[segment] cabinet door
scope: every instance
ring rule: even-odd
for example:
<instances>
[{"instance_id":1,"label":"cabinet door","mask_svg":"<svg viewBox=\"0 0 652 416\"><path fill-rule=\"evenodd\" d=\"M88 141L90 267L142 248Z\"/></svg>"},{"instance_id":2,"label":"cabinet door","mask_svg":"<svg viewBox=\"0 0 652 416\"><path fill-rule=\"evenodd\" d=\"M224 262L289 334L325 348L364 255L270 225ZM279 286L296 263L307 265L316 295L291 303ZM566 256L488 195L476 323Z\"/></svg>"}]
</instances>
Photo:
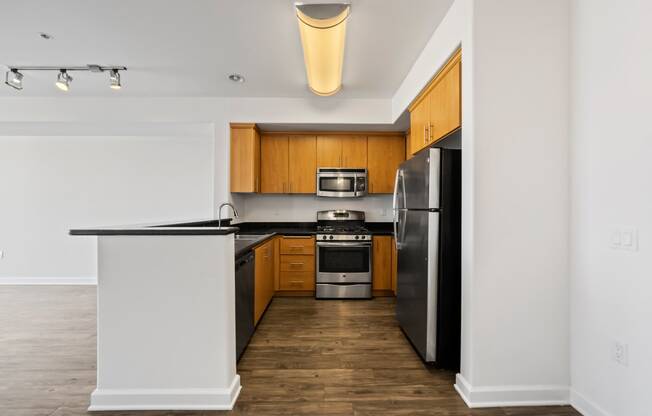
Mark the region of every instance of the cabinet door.
<instances>
[{"instance_id":1,"label":"cabinet door","mask_svg":"<svg viewBox=\"0 0 652 416\"><path fill-rule=\"evenodd\" d=\"M460 61L454 59L443 71L440 78L431 91L430 96L430 132L429 143L434 143L457 128L461 126L461 98L460 100L461 88L460 80L461 72L461 65Z\"/></svg>"},{"instance_id":2,"label":"cabinet door","mask_svg":"<svg viewBox=\"0 0 652 416\"><path fill-rule=\"evenodd\" d=\"M289 136L289 193L301 193L316 194L316 189L317 151L316 136L301 135Z\"/></svg>"},{"instance_id":3,"label":"cabinet door","mask_svg":"<svg viewBox=\"0 0 652 416\"><path fill-rule=\"evenodd\" d=\"M368 171L369 193L393 193L394 183L396 171L398 167L405 159L405 140L404 136L368 136Z\"/></svg>"},{"instance_id":4,"label":"cabinet door","mask_svg":"<svg viewBox=\"0 0 652 416\"><path fill-rule=\"evenodd\" d=\"M391 277L391 236L373 236L373 282L372 286L373 290L392 290Z\"/></svg>"},{"instance_id":5,"label":"cabinet door","mask_svg":"<svg viewBox=\"0 0 652 416\"><path fill-rule=\"evenodd\" d=\"M263 134L261 137L261 193L285 193L289 192L288 177L288 136L280 135L267 135Z\"/></svg>"},{"instance_id":6,"label":"cabinet door","mask_svg":"<svg viewBox=\"0 0 652 416\"><path fill-rule=\"evenodd\" d=\"M353 136L342 136L342 159L341 167L348 168L367 168L367 161L368 157L367 148L367 136L361 136L355 135Z\"/></svg>"},{"instance_id":7,"label":"cabinet door","mask_svg":"<svg viewBox=\"0 0 652 416\"><path fill-rule=\"evenodd\" d=\"M261 318L273 296L274 290L274 241L269 241L255 249L255 278L254 301L254 324L257 324Z\"/></svg>"},{"instance_id":8,"label":"cabinet door","mask_svg":"<svg viewBox=\"0 0 652 416\"><path fill-rule=\"evenodd\" d=\"M317 136L317 168L327 167L325 168L342 167L342 143L341 136L334 135L336 136Z\"/></svg>"},{"instance_id":9,"label":"cabinet door","mask_svg":"<svg viewBox=\"0 0 652 416\"><path fill-rule=\"evenodd\" d=\"M429 136L428 132L430 117L430 100L427 94L412 110L410 113L410 153L413 154L425 147L428 143Z\"/></svg>"},{"instance_id":10,"label":"cabinet door","mask_svg":"<svg viewBox=\"0 0 652 416\"><path fill-rule=\"evenodd\" d=\"M231 192L238 192L247 193L258 192L260 188L260 136L254 124L240 124L232 123L231 128L230 155L230 184Z\"/></svg>"}]
</instances>

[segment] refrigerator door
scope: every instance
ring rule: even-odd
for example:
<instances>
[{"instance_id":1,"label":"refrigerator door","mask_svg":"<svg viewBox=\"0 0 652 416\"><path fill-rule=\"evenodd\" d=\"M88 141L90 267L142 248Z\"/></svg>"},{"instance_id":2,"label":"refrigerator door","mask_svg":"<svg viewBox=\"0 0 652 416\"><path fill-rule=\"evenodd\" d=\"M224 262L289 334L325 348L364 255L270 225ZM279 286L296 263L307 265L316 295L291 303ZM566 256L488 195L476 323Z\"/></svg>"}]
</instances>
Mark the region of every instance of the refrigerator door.
<instances>
[{"instance_id":1,"label":"refrigerator door","mask_svg":"<svg viewBox=\"0 0 652 416\"><path fill-rule=\"evenodd\" d=\"M435 212L408 210L399 218L399 230L402 226L404 231L398 251L398 270L396 315L401 327L417 351L425 361L435 361L436 343L436 301L437 277L439 213Z\"/></svg>"},{"instance_id":2,"label":"refrigerator door","mask_svg":"<svg viewBox=\"0 0 652 416\"><path fill-rule=\"evenodd\" d=\"M397 201L402 203L404 208L411 209L435 209L439 208L439 192L441 149L429 149L402 163L398 171L399 175L398 182L402 190L402 199L400 194Z\"/></svg>"}]
</instances>

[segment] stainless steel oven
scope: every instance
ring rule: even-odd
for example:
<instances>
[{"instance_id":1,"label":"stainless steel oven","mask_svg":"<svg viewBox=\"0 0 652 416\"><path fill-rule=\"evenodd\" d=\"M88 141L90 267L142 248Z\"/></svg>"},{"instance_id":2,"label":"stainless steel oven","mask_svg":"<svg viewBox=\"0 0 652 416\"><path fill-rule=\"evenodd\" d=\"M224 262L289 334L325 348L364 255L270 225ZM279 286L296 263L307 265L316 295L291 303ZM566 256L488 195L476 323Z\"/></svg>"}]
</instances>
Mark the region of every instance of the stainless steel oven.
<instances>
[{"instance_id":1,"label":"stainless steel oven","mask_svg":"<svg viewBox=\"0 0 652 416\"><path fill-rule=\"evenodd\" d=\"M316 298L347 298L351 299L368 298L372 296L372 235L364 226L364 213L359 211L341 211L319 211L318 216L318 226L316 258L317 271L316 278Z\"/></svg>"},{"instance_id":2,"label":"stainless steel oven","mask_svg":"<svg viewBox=\"0 0 652 416\"><path fill-rule=\"evenodd\" d=\"M359 197L367 195L367 169L337 168L319 168L317 174L317 182L316 187L318 196L329 197Z\"/></svg>"}]
</instances>

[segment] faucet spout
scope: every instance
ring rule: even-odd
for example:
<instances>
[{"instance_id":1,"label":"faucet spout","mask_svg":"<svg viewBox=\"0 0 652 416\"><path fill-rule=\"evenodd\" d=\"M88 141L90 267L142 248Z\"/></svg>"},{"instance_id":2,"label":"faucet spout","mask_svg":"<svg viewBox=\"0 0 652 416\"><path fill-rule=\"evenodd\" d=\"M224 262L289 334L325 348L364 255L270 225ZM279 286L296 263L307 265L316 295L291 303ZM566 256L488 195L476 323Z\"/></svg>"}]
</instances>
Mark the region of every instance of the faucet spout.
<instances>
[{"instance_id":1,"label":"faucet spout","mask_svg":"<svg viewBox=\"0 0 652 416\"><path fill-rule=\"evenodd\" d=\"M228 206L232 209L234 217L237 218L239 217L238 212L234 205L228 202L225 202L220 205L218 209L218 228L221 228L222 214L222 209L224 206Z\"/></svg>"}]
</instances>

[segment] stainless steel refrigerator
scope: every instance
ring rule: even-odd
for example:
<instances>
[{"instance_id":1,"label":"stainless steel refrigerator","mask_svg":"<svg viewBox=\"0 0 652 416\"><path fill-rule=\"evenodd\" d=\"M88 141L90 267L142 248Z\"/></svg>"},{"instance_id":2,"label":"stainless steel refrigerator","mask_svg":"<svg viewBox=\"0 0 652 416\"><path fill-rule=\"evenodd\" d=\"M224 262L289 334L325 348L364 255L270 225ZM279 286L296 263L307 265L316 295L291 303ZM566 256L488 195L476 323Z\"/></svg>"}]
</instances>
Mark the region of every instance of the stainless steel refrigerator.
<instances>
[{"instance_id":1,"label":"stainless steel refrigerator","mask_svg":"<svg viewBox=\"0 0 652 416\"><path fill-rule=\"evenodd\" d=\"M423 360L440 368L455 370L459 369L461 303L461 150L432 148L423 151L401 164L396 174L394 197L394 230L397 249L398 268L396 314L401 328Z\"/></svg>"}]
</instances>

